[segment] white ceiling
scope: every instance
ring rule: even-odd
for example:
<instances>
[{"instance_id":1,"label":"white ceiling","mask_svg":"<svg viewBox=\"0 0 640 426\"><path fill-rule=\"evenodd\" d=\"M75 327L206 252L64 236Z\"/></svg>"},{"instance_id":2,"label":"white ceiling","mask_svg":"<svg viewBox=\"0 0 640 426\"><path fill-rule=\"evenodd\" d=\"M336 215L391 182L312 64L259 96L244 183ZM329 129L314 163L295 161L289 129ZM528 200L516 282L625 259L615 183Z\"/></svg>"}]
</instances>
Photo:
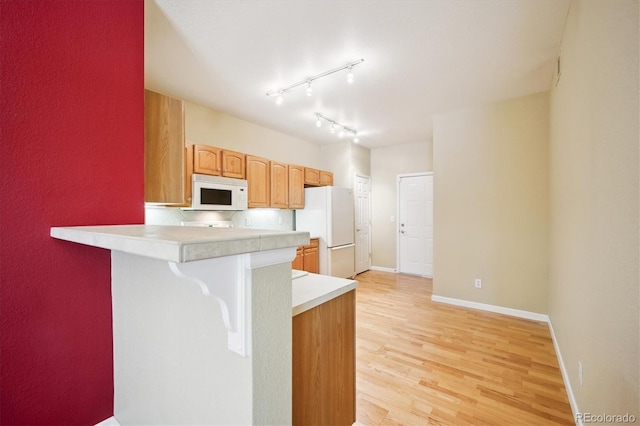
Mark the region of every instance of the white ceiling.
<instances>
[{"instance_id":1,"label":"white ceiling","mask_svg":"<svg viewBox=\"0 0 640 426\"><path fill-rule=\"evenodd\" d=\"M548 0L300 1L146 0L145 5L145 87L197 103L290 135L319 144L335 143L338 139L325 128L316 129L314 112L318 112L359 132L361 144L370 148L432 139L432 115L448 111L548 90L551 84L570 0ZM346 70L314 81L314 96L307 97L303 86L290 90L280 107L265 93L362 58L366 61L354 68L355 83L346 84Z\"/></svg>"}]
</instances>

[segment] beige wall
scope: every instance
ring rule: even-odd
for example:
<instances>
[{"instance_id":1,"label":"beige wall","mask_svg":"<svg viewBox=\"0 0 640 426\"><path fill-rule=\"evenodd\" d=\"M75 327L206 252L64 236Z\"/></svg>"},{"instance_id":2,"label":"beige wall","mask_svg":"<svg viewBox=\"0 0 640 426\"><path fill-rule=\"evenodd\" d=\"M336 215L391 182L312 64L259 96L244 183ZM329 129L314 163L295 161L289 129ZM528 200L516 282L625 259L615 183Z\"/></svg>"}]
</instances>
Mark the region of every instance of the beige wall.
<instances>
[{"instance_id":1,"label":"beige wall","mask_svg":"<svg viewBox=\"0 0 640 426\"><path fill-rule=\"evenodd\" d=\"M549 313L579 410L583 412L617 414L631 413L640 418L639 282L638 261L639 256L638 161L639 153L638 60L639 20L638 1L590 1L572 1L561 50L561 76L558 86L551 89L550 151L551 165L551 253ZM584 366L584 381L581 387L578 378L578 361Z\"/></svg>"},{"instance_id":2,"label":"beige wall","mask_svg":"<svg viewBox=\"0 0 640 426\"><path fill-rule=\"evenodd\" d=\"M434 294L441 296L539 313L547 313L548 253L548 94L538 94L465 110L451 112L434 117L434 146L433 150L434 188ZM483 289L476 289L473 282L477 278L483 279Z\"/></svg>"},{"instance_id":3,"label":"beige wall","mask_svg":"<svg viewBox=\"0 0 640 426\"><path fill-rule=\"evenodd\" d=\"M390 221L390 217L396 215L397 194L397 175L402 174L433 171L432 153L434 145L429 141L423 142L389 146L371 150L371 166L372 240L372 266L392 269L396 269L396 223Z\"/></svg>"},{"instance_id":4,"label":"beige wall","mask_svg":"<svg viewBox=\"0 0 640 426\"><path fill-rule=\"evenodd\" d=\"M209 145L234 150L275 160L315 168L321 168L322 164L319 146L301 139L295 138L287 135L202 106L191 102L185 102L185 132L186 140L193 143Z\"/></svg>"}]
</instances>

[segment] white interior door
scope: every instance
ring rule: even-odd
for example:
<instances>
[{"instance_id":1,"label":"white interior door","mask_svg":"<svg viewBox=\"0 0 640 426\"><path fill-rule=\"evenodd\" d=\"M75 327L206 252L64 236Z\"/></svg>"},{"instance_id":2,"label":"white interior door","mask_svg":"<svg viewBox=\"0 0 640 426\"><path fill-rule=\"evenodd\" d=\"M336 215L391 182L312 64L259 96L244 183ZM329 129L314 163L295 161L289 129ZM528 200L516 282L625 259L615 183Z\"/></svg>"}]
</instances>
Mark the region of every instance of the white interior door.
<instances>
[{"instance_id":1,"label":"white interior door","mask_svg":"<svg viewBox=\"0 0 640 426\"><path fill-rule=\"evenodd\" d=\"M355 177L355 220L356 236L355 241L356 245L355 254L356 258L355 265L355 270L356 274L363 272L371 268L371 215L370 192L370 177L357 174Z\"/></svg>"},{"instance_id":2,"label":"white interior door","mask_svg":"<svg viewBox=\"0 0 640 426\"><path fill-rule=\"evenodd\" d=\"M433 174L427 174L399 176L398 237L398 256L399 272L432 277L433 273Z\"/></svg>"}]
</instances>

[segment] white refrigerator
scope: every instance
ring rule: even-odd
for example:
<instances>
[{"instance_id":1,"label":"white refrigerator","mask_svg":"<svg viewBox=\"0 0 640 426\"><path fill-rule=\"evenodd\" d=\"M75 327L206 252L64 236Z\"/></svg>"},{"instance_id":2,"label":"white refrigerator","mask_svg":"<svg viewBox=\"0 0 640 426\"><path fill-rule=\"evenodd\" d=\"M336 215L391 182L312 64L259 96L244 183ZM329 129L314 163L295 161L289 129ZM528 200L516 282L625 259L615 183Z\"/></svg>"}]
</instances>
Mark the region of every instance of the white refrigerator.
<instances>
[{"instance_id":1,"label":"white refrigerator","mask_svg":"<svg viewBox=\"0 0 640 426\"><path fill-rule=\"evenodd\" d=\"M312 237L319 237L319 274L329 275L337 277L347 278L355 276L354 198L352 189L329 186L305 188L305 209L296 210L296 230L309 232Z\"/></svg>"}]
</instances>

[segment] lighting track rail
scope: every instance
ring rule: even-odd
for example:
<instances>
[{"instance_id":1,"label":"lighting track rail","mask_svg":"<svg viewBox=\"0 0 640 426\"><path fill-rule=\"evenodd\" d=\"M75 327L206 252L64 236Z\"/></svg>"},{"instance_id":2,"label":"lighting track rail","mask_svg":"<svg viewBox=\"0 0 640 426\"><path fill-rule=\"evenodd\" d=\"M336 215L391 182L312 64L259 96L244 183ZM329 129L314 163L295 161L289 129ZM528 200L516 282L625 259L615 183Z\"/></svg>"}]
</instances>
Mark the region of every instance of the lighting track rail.
<instances>
[{"instance_id":1,"label":"lighting track rail","mask_svg":"<svg viewBox=\"0 0 640 426\"><path fill-rule=\"evenodd\" d=\"M317 112L315 113L316 119L316 127L322 127L322 120L326 121L331 124L330 131L332 133L338 132L338 137L344 137L346 133L350 134L353 139L354 144L360 141L357 135L357 131L338 122L329 118L328 118Z\"/></svg>"},{"instance_id":2,"label":"lighting track rail","mask_svg":"<svg viewBox=\"0 0 640 426\"><path fill-rule=\"evenodd\" d=\"M346 69L348 70L347 79L347 83L352 83L354 79L352 68L364 62L363 58L358 60L344 65L304 79L285 87L275 90L268 91L266 95L270 97L276 96L276 102L279 106L283 101L282 95L286 92L296 87L307 84L306 92L307 96L311 96L313 91L311 85L312 82L318 79L335 73Z\"/></svg>"}]
</instances>

